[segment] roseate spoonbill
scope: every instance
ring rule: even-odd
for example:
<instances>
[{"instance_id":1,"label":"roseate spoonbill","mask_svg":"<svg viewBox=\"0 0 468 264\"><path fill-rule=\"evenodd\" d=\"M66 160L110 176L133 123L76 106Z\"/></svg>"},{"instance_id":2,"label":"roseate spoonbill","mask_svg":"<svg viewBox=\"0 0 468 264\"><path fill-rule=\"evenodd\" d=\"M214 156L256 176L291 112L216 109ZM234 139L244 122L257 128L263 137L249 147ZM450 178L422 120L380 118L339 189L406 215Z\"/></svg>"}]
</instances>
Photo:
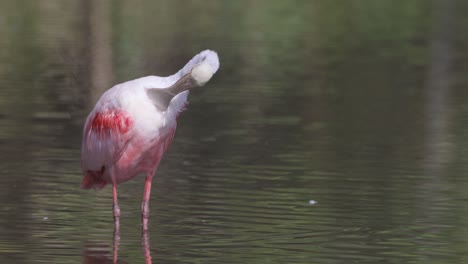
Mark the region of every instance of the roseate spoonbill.
<instances>
[{"instance_id":1,"label":"roseate spoonbill","mask_svg":"<svg viewBox=\"0 0 468 264\"><path fill-rule=\"evenodd\" d=\"M216 52L209 50L205 50L192 58L183 68L173 75L167 77L149 76L118 84L105 92L87 118L84 128L82 141L81 164L84 176L81 183L81 188L87 189L91 188L102 189L107 183L112 184L113 194L113 211L115 227L118 231L120 211L117 196L117 185L133 178L140 173L146 174L146 178L141 208L143 229L147 229L147 225L149 214L149 201L153 176L163 155L173 140L178 116L185 108L189 89L206 84L219 68L219 60Z\"/></svg>"}]
</instances>

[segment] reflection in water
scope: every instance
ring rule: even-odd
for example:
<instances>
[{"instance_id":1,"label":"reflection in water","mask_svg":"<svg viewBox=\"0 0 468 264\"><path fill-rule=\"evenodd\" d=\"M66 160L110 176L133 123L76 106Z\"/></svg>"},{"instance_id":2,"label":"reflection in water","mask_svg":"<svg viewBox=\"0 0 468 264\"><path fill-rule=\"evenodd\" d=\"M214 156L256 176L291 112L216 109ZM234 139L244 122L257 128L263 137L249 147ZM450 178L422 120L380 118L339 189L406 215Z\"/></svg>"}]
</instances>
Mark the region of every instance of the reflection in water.
<instances>
[{"instance_id":1,"label":"reflection in water","mask_svg":"<svg viewBox=\"0 0 468 264\"><path fill-rule=\"evenodd\" d=\"M110 250L106 245L102 244L87 244L86 246L85 244L85 249L83 252L83 262L81 263L88 264L105 264L109 263L118 264L116 263L122 264L129 263L119 260L117 260L116 255L117 257L117 253L114 248L113 256L112 257Z\"/></svg>"},{"instance_id":2,"label":"reflection in water","mask_svg":"<svg viewBox=\"0 0 468 264\"><path fill-rule=\"evenodd\" d=\"M118 259L119 254L120 236L119 232L114 232L113 249L111 255L109 247L102 243L86 244L83 253L83 263L89 264L100 263L112 263L116 264L121 263L121 264L128 263ZM151 264L152 262L150 244L150 238L148 230L142 230L141 242L144 259L146 264Z\"/></svg>"},{"instance_id":3,"label":"reflection in water","mask_svg":"<svg viewBox=\"0 0 468 264\"><path fill-rule=\"evenodd\" d=\"M87 21L86 24L86 30L88 42L86 44L88 53L86 57L89 76L91 81L88 90L90 94L90 98L88 98L89 106L90 108L95 103L106 89L112 86L112 80L113 76L112 71L113 66L112 61L112 47L111 43L112 39L111 16L111 1L107 0L96 1L86 0L81 2L84 6Z\"/></svg>"},{"instance_id":4,"label":"reflection in water","mask_svg":"<svg viewBox=\"0 0 468 264\"><path fill-rule=\"evenodd\" d=\"M430 49L430 54L429 69L426 86L426 115L428 127L427 130L427 145L425 165L429 171L434 171L434 176L440 175L441 169L449 160L452 152L449 135L450 117L450 90L453 84L453 73L451 72L453 67L454 41L454 27L453 23L454 1L448 0L435 0L436 10Z\"/></svg>"}]
</instances>

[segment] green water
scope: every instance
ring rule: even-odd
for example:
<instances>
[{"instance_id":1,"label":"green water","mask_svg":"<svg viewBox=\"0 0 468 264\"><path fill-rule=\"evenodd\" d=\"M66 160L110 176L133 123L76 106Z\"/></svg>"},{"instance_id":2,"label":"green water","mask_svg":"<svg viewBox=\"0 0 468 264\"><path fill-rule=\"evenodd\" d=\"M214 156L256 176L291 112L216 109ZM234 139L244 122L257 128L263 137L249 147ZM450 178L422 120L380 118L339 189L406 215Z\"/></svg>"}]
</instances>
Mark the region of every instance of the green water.
<instances>
[{"instance_id":1,"label":"green water","mask_svg":"<svg viewBox=\"0 0 468 264\"><path fill-rule=\"evenodd\" d=\"M152 1L148 0L18 1L0 0L0 263L113 263L113 241L112 194L108 187L100 191L81 190L80 150L82 126L87 115L103 91L115 84L141 76L172 74L196 53L208 47L219 52L221 69L208 85L191 93L189 109L181 116L174 141L160 165L153 186L147 252L142 245L140 210L144 176L120 185L121 236L118 254L119 263L144 263L150 254L153 263L468 263L468 257L468 39L468 4L462 1L332 1L328 0L312 1Z\"/></svg>"}]
</instances>

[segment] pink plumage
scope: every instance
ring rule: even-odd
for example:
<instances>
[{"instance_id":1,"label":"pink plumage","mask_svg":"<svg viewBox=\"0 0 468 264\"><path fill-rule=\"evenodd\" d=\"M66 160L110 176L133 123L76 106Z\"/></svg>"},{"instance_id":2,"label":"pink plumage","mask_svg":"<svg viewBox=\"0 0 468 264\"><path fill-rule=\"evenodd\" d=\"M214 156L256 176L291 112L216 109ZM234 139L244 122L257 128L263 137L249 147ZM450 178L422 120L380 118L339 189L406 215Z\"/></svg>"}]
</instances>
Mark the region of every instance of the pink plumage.
<instances>
[{"instance_id":1,"label":"pink plumage","mask_svg":"<svg viewBox=\"0 0 468 264\"><path fill-rule=\"evenodd\" d=\"M113 184L113 202L115 224L117 229L120 212L117 201L117 185L131 179L141 173L147 174L142 205L143 227L146 228L147 220L149 213L148 204L152 179L162 157L172 141L177 125L177 116L184 110L187 100L188 90L194 87L204 85L219 68L219 62L217 54L210 50L205 50L191 59L184 67L175 74L167 77L149 76L126 82L115 86L104 93L86 120L83 133L81 163L84 176L81 185L84 189L92 188L101 189L107 184Z\"/></svg>"}]
</instances>

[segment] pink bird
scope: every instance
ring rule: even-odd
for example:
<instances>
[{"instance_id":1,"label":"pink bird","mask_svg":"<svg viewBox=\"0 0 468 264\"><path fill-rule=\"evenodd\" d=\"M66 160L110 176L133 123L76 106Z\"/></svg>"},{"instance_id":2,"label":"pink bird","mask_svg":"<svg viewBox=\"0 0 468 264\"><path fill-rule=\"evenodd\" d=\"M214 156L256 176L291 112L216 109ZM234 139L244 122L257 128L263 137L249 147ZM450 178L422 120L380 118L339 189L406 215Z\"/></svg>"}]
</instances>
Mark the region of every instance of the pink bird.
<instances>
[{"instance_id":1,"label":"pink bird","mask_svg":"<svg viewBox=\"0 0 468 264\"><path fill-rule=\"evenodd\" d=\"M81 183L81 188L87 189L91 188L100 189L107 184L112 184L113 192L113 210L115 229L119 230L119 221L120 211L117 198L117 185L133 178L141 173L147 174L141 208L143 229L147 229L147 225L149 214L149 201L153 176L163 155L173 140L179 114L184 110L187 103L188 90L193 87L202 86L209 81L219 68L219 60L216 52L209 50L205 50L191 59L183 68L173 75L167 77L149 76L118 84L105 92L87 118L83 132L81 162L84 177Z\"/></svg>"}]
</instances>

